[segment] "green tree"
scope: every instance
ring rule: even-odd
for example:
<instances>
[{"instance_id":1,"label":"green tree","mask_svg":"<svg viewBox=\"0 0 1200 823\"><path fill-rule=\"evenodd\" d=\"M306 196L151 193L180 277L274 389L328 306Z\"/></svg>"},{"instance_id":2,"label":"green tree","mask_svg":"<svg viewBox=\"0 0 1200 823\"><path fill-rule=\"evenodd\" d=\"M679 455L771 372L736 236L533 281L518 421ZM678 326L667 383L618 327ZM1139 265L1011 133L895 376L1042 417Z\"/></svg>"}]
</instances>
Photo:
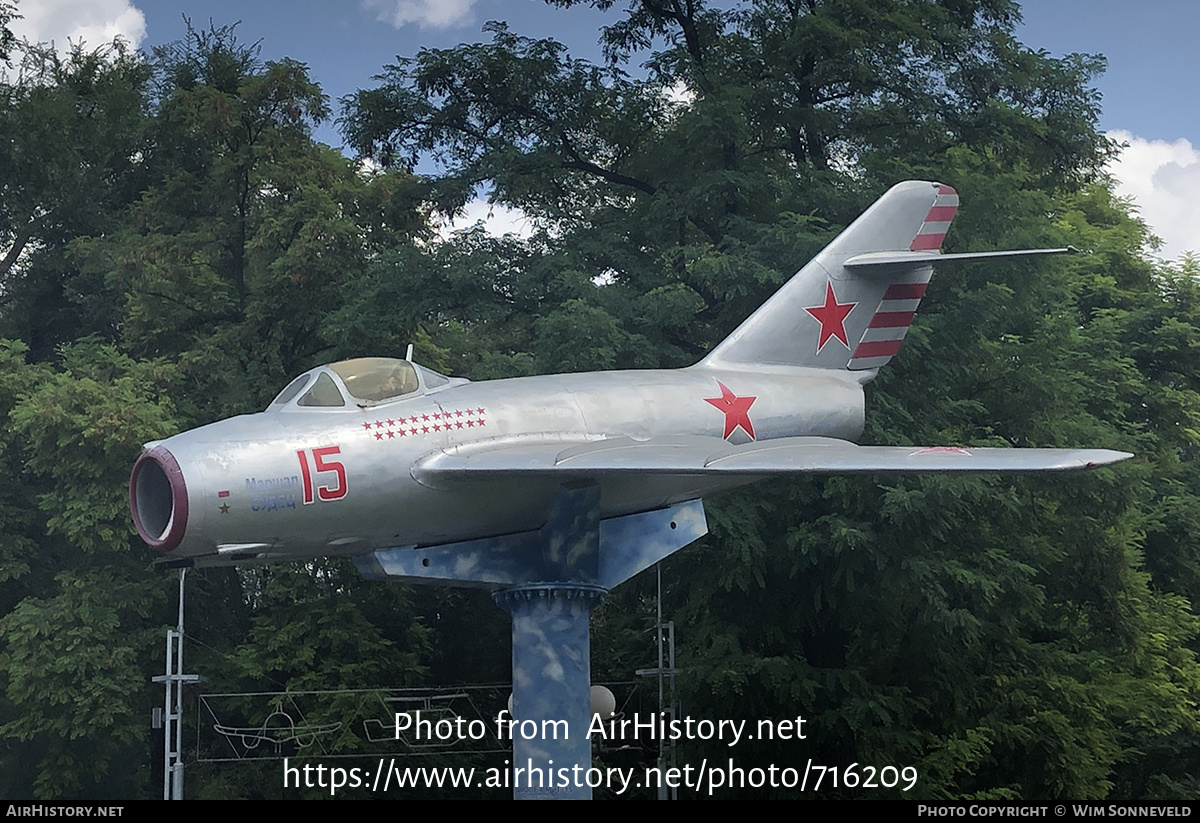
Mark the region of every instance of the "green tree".
<instances>
[{"instance_id":1,"label":"green tree","mask_svg":"<svg viewBox=\"0 0 1200 823\"><path fill-rule=\"evenodd\" d=\"M153 146L144 159L151 181L124 216L119 231L77 242L75 247L87 270L98 273L124 298L121 343L140 357L176 357L189 384L195 415L204 420L261 407L289 376L311 366L328 344L320 335L321 307L336 308L376 245L403 242L424 229L415 186L406 174L361 175L351 162L311 139L311 126L328 116L326 99L301 64L291 60L261 62L258 46L240 43L231 28L189 29L186 40L155 52L158 94L150 130Z\"/></svg>"},{"instance_id":2,"label":"green tree","mask_svg":"<svg viewBox=\"0 0 1200 823\"><path fill-rule=\"evenodd\" d=\"M367 256L425 230L412 177L394 173L361 174L351 162L311 139L310 125L325 114L324 98L298 62L263 63L227 29L212 29L158 53L152 64L117 45L93 54L76 49L62 59L46 46L24 46L17 80L4 86L0 114L16 137L0 155L6 174L0 228L6 277L0 323L25 342L5 345L0 366L0 460L17 482L0 494L0 689L0 734L5 738L5 797L139 796L150 790L148 707L159 696L146 685L162 664L161 628L174 622L170 579L149 572L150 554L129 528L127 476L141 444L227 413L253 410L329 344L317 334L326 310L338 306ZM409 678L427 652L416 617L398 592L390 610L377 605L369 622L372 594L335 595L322 586L323 569L278 571L289 604L255 589L255 577L219 569L191 576L188 624L205 651L190 656L228 674L236 688L274 688L278 679L303 685L336 677ZM283 624L294 641L287 673L274 669L270 632ZM321 618L294 623L304 613Z\"/></svg>"},{"instance_id":3,"label":"green tree","mask_svg":"<svg viewBox=\"0 0 1200 823\"><path fill-rule=\"evenodd\" d=\"M16 38L8 27L12 20L21 16L17 14L15 2L5 2L0 5L0 59L10 66L9 57L12 50L16 45Z\"/></svg>"},{"instance_id":4,"label":"green tree","mask_svg":"<svg viewBox=\"0 0 1200 823\"><path fill-rule=\"evenodd\" d=\"M102 279L81 270L69 246L75 238L116 230L119 212L135 197L143 181L144 129L150 70L144 58L119 42L91 51L75 44L64 55L45 44L23 44L17 47L18 63L0 85L0 131L7 136L0 148L0 316L3 334L26 340L35 358L49 358L55 346L89 334L113 341L119 320L117 300Z\"/></svg>"},{"instance_id":5,"label":"green tree","mask_svg":"<svg viewBox=\"0 0 1200 823\"><path fill-rule=\"evenodd\" d=\"M120 797L138 794L146 770L113 768L118 764L140 763L150 696L145 687L162 637L154 630L163 592L146 567L147 550L131 540L125 491L130 460L143 440L167 435L174 427L173 408L165 396L173 371L160 363L136 363L110 348L84 344L65 351L58 366L24 364L21 345L7 344L4 366L5 468L21 481L27 508L16 520L22 536L6 559L5 613L0 620L0 655L4 698L0 703L0 735L24 744L6 753L6 796L73 797Z\"/></svg>"}]
</instances>

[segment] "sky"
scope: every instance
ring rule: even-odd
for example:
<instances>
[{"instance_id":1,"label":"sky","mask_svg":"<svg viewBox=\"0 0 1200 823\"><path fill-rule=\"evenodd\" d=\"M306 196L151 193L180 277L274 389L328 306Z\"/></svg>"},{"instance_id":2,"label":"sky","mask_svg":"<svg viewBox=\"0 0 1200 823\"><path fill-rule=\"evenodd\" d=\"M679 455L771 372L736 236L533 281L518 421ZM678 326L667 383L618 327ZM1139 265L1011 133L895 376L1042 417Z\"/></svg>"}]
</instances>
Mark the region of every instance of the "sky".
<instances>
[{"instance_id":1,"label":"sky","mask_svg":"<svg viewBox=\"0 0 1200 823\"><path fill-rule=\"evenodd\" d=\"M264 60L288 57L304 62L336 106L338 99L371 84L371 78L398 56L412 56L423 47L445 48L489 38L479 30L487 20L505 20L514 32L531 37L554 37L567 45L573 57L599 59L598 30L626 5L604 14L583 6L561 10L538 0L162 0L16 0L23 18L11 26L17 35L64 45L69 38L97 46L117 35L146 50L184 37L186 16L198 27L239 24L237 31L246 41L260 40ZM1173 260L1186 250L1200 251L1200 108L1189 102L1200 80L1200 51L1194 48L1195 31L1200 31L1200 3L1190 0L1030 0L1021 4L1023 21L1016 34L1025 45L1060 57L1070 53L1103 54L1108 62L1107 72L1095 81L1104 101L1100 127L1126 148L1110 168L1121 195L1129 197L1163 243L1159 255ZM489 217L493 231L526 230L519 216L477 201L458 225ZM334 123L321 126L316 137L334 145L342 144Z\"/></svg>"}]
</instances>

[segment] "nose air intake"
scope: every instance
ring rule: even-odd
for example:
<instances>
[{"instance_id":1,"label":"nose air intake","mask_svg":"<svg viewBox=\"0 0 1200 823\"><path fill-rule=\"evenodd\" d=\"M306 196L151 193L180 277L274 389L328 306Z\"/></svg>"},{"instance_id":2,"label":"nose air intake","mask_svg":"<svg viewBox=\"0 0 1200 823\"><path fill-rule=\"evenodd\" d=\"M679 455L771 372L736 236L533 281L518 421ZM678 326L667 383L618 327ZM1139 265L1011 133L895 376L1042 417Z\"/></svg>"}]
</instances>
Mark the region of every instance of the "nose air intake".
<instances>
[{"instance_id":1,"label":"nose air intake","mask_svg":"<svg viewBox=\"0 0 1200 823\"><path fill-rule=\"evenodd\" d=\"M162 554L169 553L179 546L185 533L188 517L188 499L182 471L173 455L165 447L157 446L139 456L132 471L129 492L132 518L139 535L150 547Z\"/></svg>"}]
</instances>

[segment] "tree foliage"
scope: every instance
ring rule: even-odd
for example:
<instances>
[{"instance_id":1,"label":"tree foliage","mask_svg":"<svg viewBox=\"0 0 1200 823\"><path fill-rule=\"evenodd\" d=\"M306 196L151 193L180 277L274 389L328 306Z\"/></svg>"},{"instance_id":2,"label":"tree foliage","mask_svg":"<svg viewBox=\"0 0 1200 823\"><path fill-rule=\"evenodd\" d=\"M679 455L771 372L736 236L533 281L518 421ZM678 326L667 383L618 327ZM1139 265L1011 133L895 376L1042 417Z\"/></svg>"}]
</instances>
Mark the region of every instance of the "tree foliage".
<instances>
[{"instance_id":1,"label":"tree foliage","mask_svg":"<svg viewBox=\"0 0 1200 823\"><path fill-rule=\"evenodd\" d=\"M112 340L119 320L115 297L101 279L82 271L70 248L73 240L116 230L118 214L144 181L140 161L144 158L146 101L150 73L145 61L118 41L92 52L76 44L63 55L48 45L22 45L8 82L0 83L0 133L7 135L0 147L0 297L3 334L25 340L39 359L48 356L56 346L90 334Z\"/></svg>"},{"instance_id":2,"label":"tree foliage","mask_svg":"<svg viewBox=\"0 0 1200 823\"><path fill-rule=\"evenodd\" d=\"M405 242L425 230L410 176L383 172L364 177L349 160L311 140L311 123L328 114L326 100L298 62L264 63L228 29L213 28L147 58L115 45L91 52L76 47L63 58L47 46L21 46L20 72L2 88L7 128L21 137L8 145L0 238L7 240L2 327L25 342L4 344L0 404L5 420L0 456L15 483L0 497L0 576L4 609L0 622L4 699L0 701L0 734L20 744L6 749L7 797L137 796L152 786L147 751L151 675L163 667L160 627L174 622L168 580L147 567L151 556L130 531L127 474L142 444L229 413L255 410L292 373L307 367L329 343L319 335L323 309L335 310L373 248ZM311 645L288 647L296 684L311 682L343 667L343 677L386 678L421 669L422 634L403 597L392 603L395 624L373 641L358 612L371 597L326 599L331 615L291 631ZM230 571L192 577L194 624L215 666L257 660L259 665L231 666L248 683L292 676L271 668L272 626L291 623L297 613L272 596L253 600L253 588ZM320 593L297 583L293 595L320 613ZM360 628L354 648L327 635ZM394 635L404 646L399 655L386 653ZM127 761L147 764L137 769L116 768Z\"/></svg>"}]
</instances>

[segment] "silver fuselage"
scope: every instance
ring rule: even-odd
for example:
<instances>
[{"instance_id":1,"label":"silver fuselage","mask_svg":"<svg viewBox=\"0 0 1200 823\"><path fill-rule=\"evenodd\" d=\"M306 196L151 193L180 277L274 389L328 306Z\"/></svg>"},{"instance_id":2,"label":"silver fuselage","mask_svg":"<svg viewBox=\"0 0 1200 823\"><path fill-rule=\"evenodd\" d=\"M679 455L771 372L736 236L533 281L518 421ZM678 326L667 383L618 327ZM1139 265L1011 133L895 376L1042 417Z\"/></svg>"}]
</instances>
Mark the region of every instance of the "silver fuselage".
<instances>
[{"instance_id":1,"label":"silver fuselage","mask_svg":"<svg viewBox=\"0 0 1200 823\"><path fill-rule=\"evenodd\" d=\"M710 493L766 477L805 472L1034 472L1084 469L1129 459L1130 453L1105 449L1039 449L945 446L855 446L865 419L863 386L898 353L937 266L995 258L1033 257L1070 252L1068 248L941 254L941 245L960 204L953 187L930 181L906 181L893 186L694 367L672 371L628 371L559 375L470 383L393 358L355 358L311 369L284 388L264 413L235 417L148 445L132 470L129 493L134 524L143 541L171 561L209 565L337 554L360 555L387 549L440 547L420 560L438 566L427 575L405 565L402 576L471 582L500 581L459 568L483 557L500 566L513 545L551 550L542 536L528 533L548 526L556 499L589 499L586 517L608 518L608 532L649 527L644 521ZM704 533L693 511L690 540ZM416 556L402 552L388 561L404 565ZM482 538L488 547L462 545Z\"/></svg>"},{"instance_id":2,"label":"silver fuselage","mask_svg":"<svg viewBox=\"0 0 1200 823\"><path fill-rule=\"evenodd\" d=\"M266 560L336 554L357 554L378 548L435 545L535 529L544 524L556 484L545 477L441 486L414 477L413 466L431 454L522 442L584 443L622 437L637 439L676 435L711 437L717 444L750 442L746 428L715 404L725 387L742 402L755 440L815 435L854 441L863 431L863 375L824 369L782 368L759 372L728 372L695 367L668 371L621 371L518 378L475 383L463 381L421 391L387 402L312 409L285 402L262 413L229 418L146 446L149 453L169 452L179 469L171 491L186 494L186 512L178 504L169 517L187 519L176 546L158 547L168 558L194 558L203 565L241 559ZM746 482L745 478L667 476L618 479L603 484L602 518L652 510Z\"/></svg>"}]
</instances>

